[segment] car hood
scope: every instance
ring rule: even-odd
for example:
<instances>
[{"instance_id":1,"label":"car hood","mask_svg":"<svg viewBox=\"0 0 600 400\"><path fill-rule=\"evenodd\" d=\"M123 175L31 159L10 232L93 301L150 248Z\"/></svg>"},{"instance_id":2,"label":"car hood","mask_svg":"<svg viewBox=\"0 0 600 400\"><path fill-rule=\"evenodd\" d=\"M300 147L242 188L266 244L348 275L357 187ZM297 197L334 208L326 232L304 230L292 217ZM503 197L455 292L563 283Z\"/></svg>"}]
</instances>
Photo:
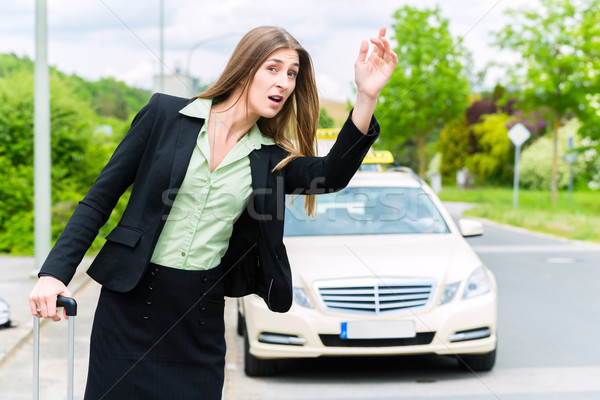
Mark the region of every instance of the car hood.
<instances>
[{"instance_id":1,"label":"car hood","mask_svg":"<svg viewBox=\"0 0 600 400\"><path fill-rule=\"evenodd\" d=\"M446 281L450 282L465 279L476 268L483 264L461 235L453 234L428 234L408 235L313 236L309 237L285 237L284 240L293 274L295 285L302 284L309 286L315 281L329 279L340 279L366 277L406 277L433 278L440 283Z\"/></svg>"}]
</instances>

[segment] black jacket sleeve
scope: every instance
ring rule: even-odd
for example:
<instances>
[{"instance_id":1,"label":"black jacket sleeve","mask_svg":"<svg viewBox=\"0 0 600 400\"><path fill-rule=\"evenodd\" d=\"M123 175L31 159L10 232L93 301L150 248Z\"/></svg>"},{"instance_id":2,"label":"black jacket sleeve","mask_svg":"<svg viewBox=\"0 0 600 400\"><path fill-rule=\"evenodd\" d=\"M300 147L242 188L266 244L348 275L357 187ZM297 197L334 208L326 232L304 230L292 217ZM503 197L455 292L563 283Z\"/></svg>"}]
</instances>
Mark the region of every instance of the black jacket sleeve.
<instances>
[{"instance_id":1,"label":"black jacket sleeve","mask_svg":"<svg viewBox=\"0 0 600 400\"><path fill-rule=\"evenodd\" d=\"M377 138L380 132L379 124L373 116L370 122L368 131L365 135L355 126L351 119L352 111L342 128L330 152L325 157L298 157L285 166L285 194L320 194L340 190L345 187L361 165L362 161L370 148Z\"/></svg>"},{"instance_id":2,"label":"black jacket sleeve","mask_svg":"<svg viewBox=\"0 0 600 400\"><path fill-rule=\"evenodd\" d=\"M144 152L157 112L159 96L155 94L144 108L136 115L128 132L119 145L87 194L78 204L61 235L50 252L41 269L39 276L46 275L51 275L62 281L65 285L69 283L84 255L97 235L100 228L104 225L122 194L133 183L140 160Z\"/></svg>"}]
</instances>

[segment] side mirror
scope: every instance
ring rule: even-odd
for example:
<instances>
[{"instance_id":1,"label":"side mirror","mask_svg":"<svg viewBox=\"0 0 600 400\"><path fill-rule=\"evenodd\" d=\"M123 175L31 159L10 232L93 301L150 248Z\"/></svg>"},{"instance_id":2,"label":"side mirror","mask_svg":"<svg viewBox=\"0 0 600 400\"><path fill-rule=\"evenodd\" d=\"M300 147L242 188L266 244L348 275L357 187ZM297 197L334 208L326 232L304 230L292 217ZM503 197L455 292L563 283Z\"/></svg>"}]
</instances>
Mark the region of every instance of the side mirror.
<instances>
[{"instance_id":1,"label":"side mirror","mask_svg":"<svg viewBox=\"0 0 600 400\"><path fill-rule=\"evenodd\" d=\"M471 219L466 219L464 218L459 220L459 228L461 233L463 237L468 237L479 236L483 235L484 230L483 229L483 224L479 221Z\"/></svg>"}]
</instances>

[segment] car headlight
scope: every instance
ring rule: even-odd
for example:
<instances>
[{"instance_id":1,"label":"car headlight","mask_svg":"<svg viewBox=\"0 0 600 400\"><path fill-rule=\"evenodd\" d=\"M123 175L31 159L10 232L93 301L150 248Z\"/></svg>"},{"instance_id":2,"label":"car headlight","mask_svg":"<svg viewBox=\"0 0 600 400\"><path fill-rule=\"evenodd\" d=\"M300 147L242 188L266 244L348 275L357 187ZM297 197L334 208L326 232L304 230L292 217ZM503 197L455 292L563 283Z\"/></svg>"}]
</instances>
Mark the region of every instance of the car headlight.
<instances>
[{"instance_id":1,"label":"car headlight","mask_svg":"<svg viewBox=\"0 0 600 400\"><path fill-rule=\"evenodd\" d=\"M451 284L447 284L444 289L442 296L440 300L439 305L442 305L447 303L451 301L454 297L460 285L460 282L456 282Z\"/></svg>"},{"instance_id":2,"label":"car headlight","mask_svg":"<svg viewBox=\"0 0 600 400\"><path fill-rule=\"evenodd\" d=\"M310 308L314 308L314 307L311 301L307 295L304 289L299 287L293 287L293 297L295 302L304 307Z\"/></svg>"},{"instance_id":3,"label":"car headlight","mask_svg":"<svg viewBox=\"0 0 600 400\"><path fill-rule=\"evenodd\" d=\"M489 279L488 275L484 267L479 267L473 272L467 281L463 296L463 299L471 298L482 295L488 293L491 289L491 283Z\"/></svg>"}]
</instances>

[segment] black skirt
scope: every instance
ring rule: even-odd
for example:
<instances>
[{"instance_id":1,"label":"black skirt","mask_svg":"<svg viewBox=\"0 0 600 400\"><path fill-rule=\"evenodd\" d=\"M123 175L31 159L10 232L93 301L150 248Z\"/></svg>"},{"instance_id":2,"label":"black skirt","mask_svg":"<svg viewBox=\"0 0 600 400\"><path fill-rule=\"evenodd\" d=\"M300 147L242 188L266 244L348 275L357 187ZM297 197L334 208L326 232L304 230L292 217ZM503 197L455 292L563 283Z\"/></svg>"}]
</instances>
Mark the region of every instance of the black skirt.
<instances>
[{"instance_id":1,"label":"black skirt","mask_svg":"<svg viewBox=\"0 0 600 400\"><path fill-rule=\"evenodd\" d=\"M137 399L177 399L212 400L221 399L224 376L225 353L224 322L224 300L221 267L205 271L187 271L150 264L147 272L135 289L124 294L102 288L94 320L91 337L89 370L84 400Z\"/></svg>"}]
</instances>

